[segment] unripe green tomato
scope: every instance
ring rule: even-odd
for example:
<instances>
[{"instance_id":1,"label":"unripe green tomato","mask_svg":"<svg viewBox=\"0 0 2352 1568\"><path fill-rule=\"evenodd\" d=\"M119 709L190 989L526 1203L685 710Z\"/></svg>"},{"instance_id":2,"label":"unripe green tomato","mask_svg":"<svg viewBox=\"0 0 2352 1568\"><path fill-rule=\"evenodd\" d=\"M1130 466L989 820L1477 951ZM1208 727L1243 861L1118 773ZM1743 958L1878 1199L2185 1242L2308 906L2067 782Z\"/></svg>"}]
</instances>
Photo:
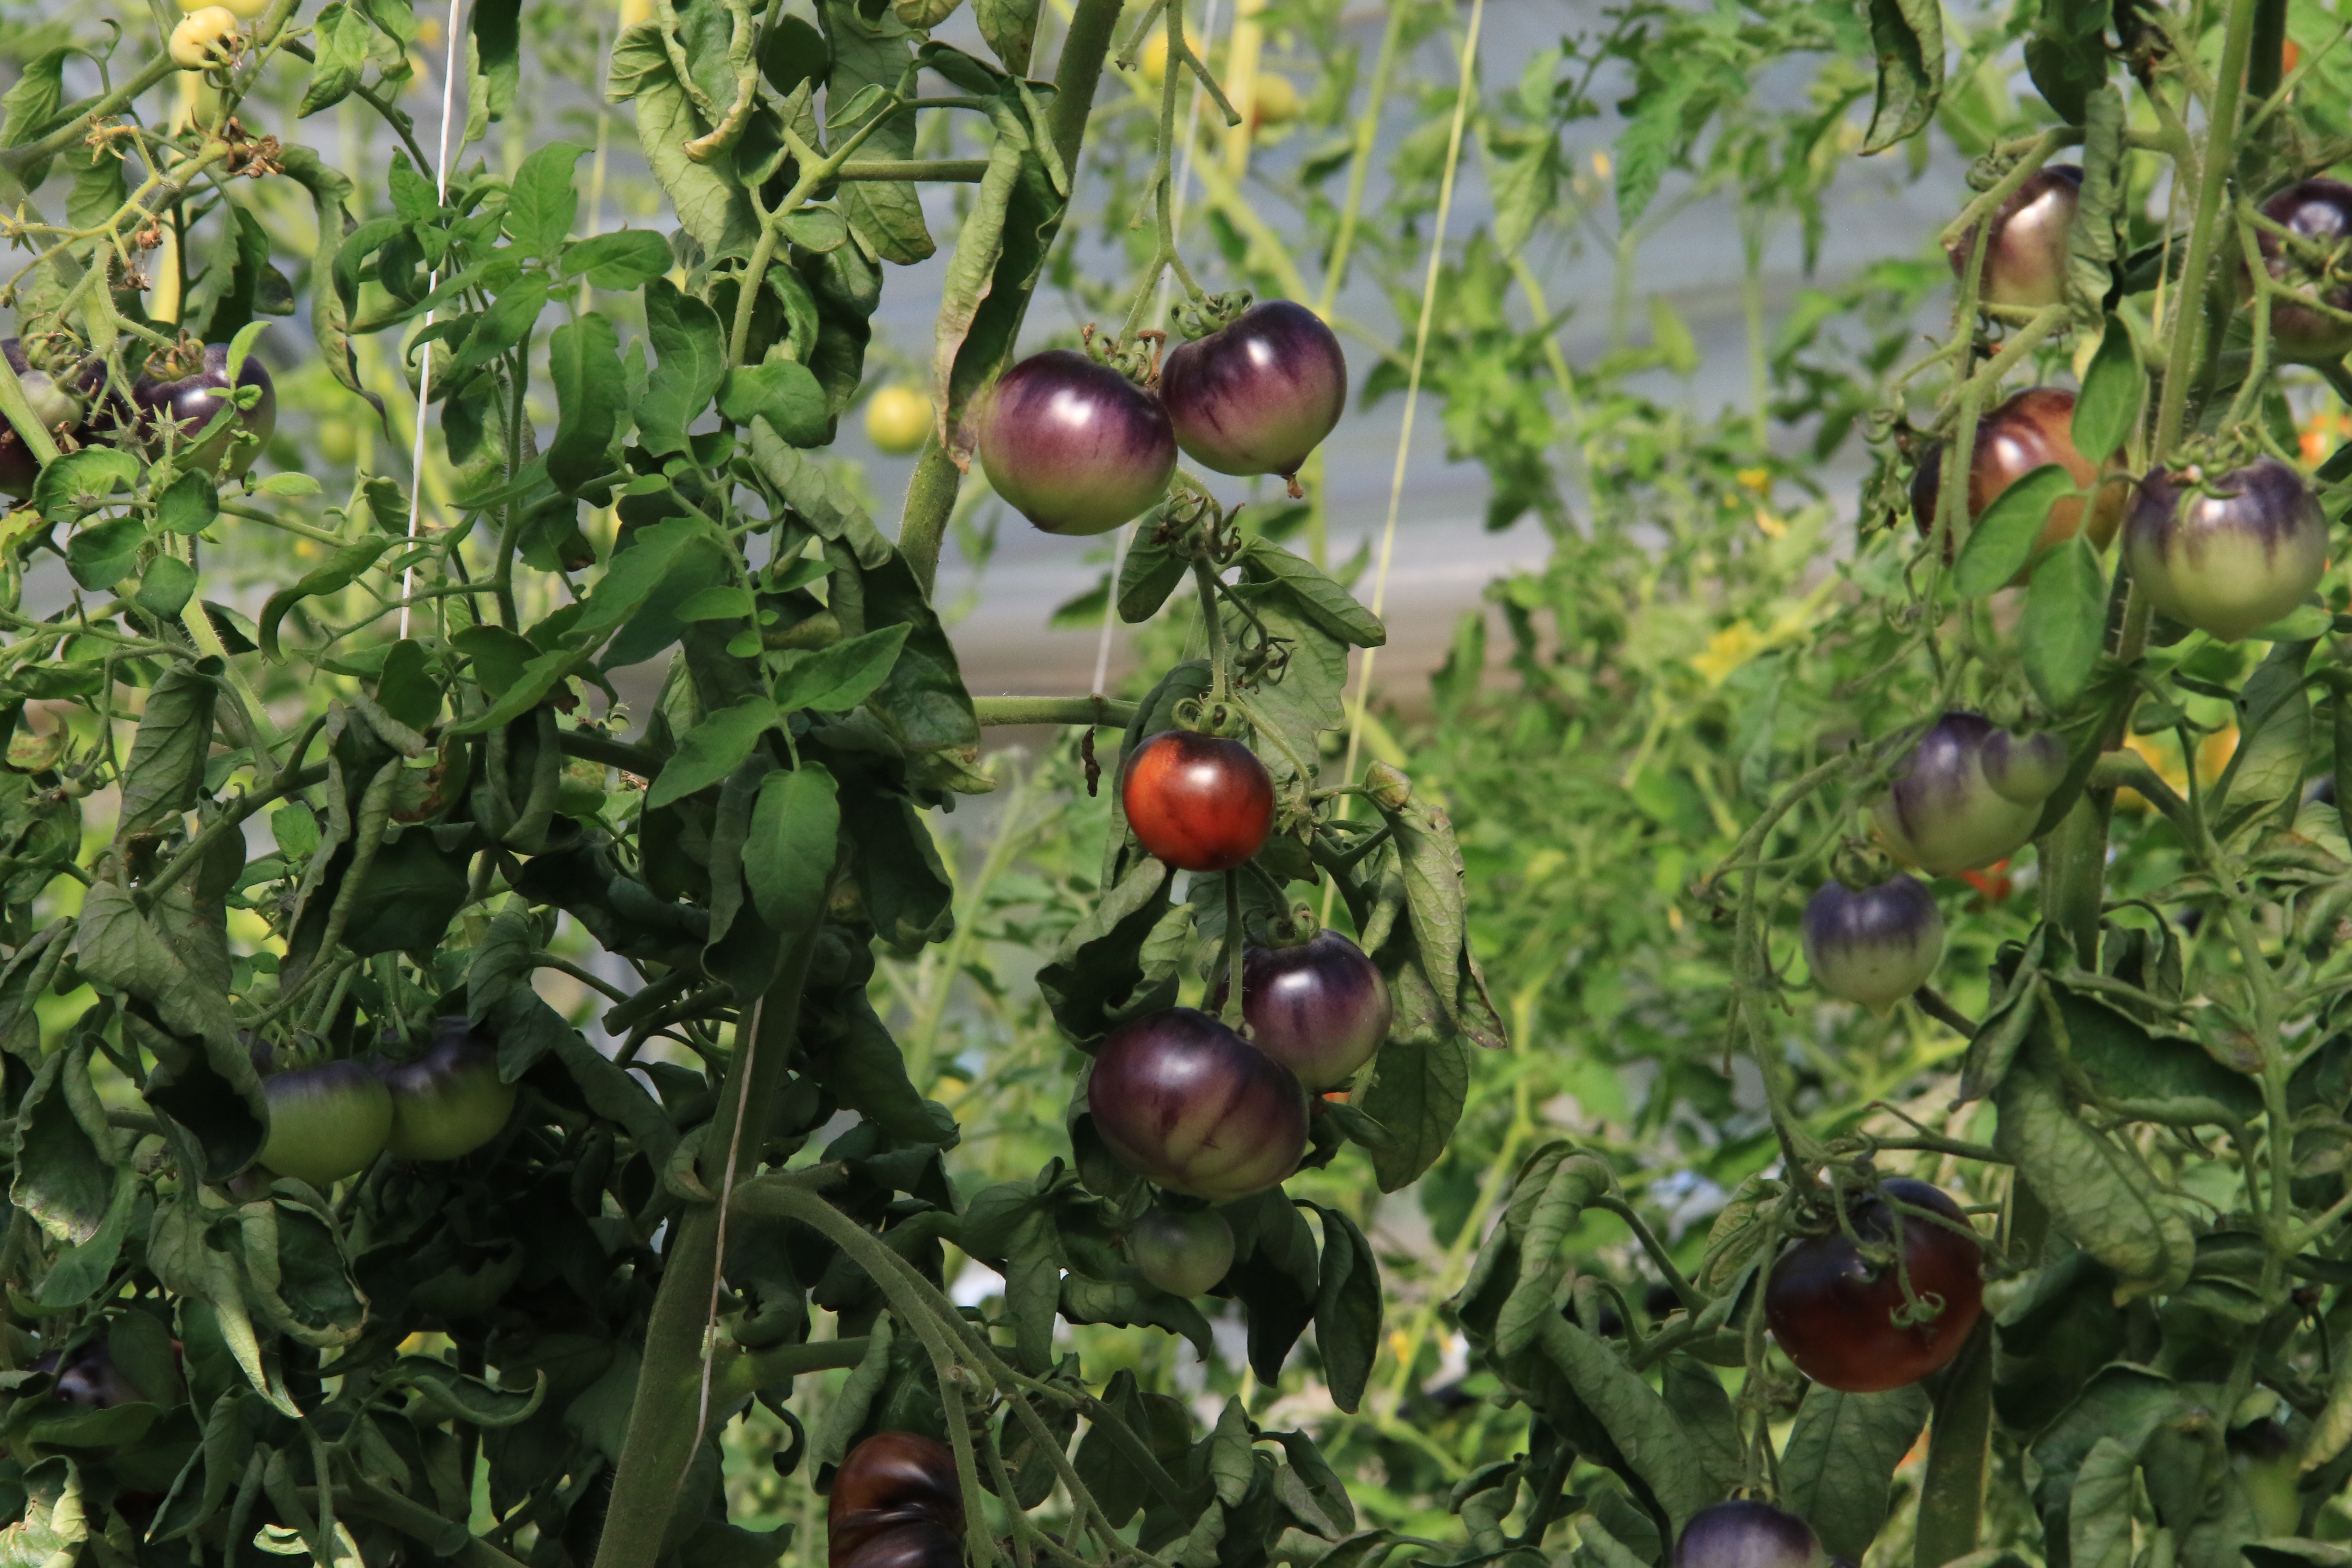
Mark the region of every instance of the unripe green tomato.
<instances>
[{"instance_id":1,"label":"unripe green tomato","mask_svg":"<svg viewBox=\"0 0 2352 1568\"><path fill-rule=\"evenodd\" d=\"M384 1147L393 1124L393 1101L381 1079L355 1062L335 1061L270 1075L262 1084L270 1112L269 1132L257 1158L268 1171L322 1188L364 1169Z\"/></svg>"},{"instance_id":2,"label":"unripe green tomato","mask_svg":"<svg viewBox=\"0 0 2352 1568\"><path fill-rule=\"evenodd\" d=\"M226 64L234 52L240 37L237 15L226 5L211 5L190 12L174 27L169 39L169 53L174 64L186 70L199 70Z\"/></svg>"},{"instance_id":3,"label":"unripe green tomato","mask_svg":"<svg viewBox=\"0 0 2352 1568\"><path fill-rule=\"evenodd\" d=\"M1155 1288L1186 1299L1208 1292L1224 1278L1234 1260L1235 1240L1229 1221L1213 1210L1176 1211L1155 1205L1139 1220L1129 1234L1128 1246L1140 1273Z\"/></svg>"},{"instance_id":4,"label":"unripe green tomato","mask_svg":"<svg viewBox=\"0 0 2352 1568\"><path fill-rule=\"evenodd\" d=\"M514 1085L500 1081L495 1040L488 1034L470 1029L463 1016L438 1020L435 1041L423 1055L385 1072L394 1109L393 1129L386 1145L394 1153L408 1158L440 1161L458 1159L492 1141L510 1119L518 1097Z\"/></svg>"},{"instance_id":5,"label":"unripe green tomato","mask_svg":"<svg viewBox=\"0 0 2352 1568\"><path fill-rule=\"evenodd\" d=\"M350 420L338 417L329 417L319 422L316 433L316 444L320 456L331 464L341 466L355 461L358 451L358 431Z\"/></svg>"},{"instance_id":6,"label":"unripe green tomato","mask_svg":"<svg viewBox=\"0 0 2352 1568\"><path fill-rule=\"evenodd\" d=\"M865 417L866 434L877 448L888 455L909 455L920 449L933 425L933 409L929 399L911 387L892 384L877 392L867 404Z\"/></svg>"}]
</instances>

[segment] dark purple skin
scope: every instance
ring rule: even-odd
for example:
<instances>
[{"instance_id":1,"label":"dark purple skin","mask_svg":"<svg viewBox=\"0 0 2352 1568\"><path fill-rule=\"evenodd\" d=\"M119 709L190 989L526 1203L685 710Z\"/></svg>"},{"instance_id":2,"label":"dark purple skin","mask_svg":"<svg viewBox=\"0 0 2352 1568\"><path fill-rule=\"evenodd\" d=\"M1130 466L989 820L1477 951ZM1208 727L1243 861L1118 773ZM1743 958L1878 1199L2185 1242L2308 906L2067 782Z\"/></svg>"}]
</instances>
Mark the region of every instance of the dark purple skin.
<instances>
[{"instance_id":1,"label":"dark purple skin","mask_svg":"<svg viewBox=\"0 0 2352 1568\"><path fill-rule=\"evenodd\" d=\"M488 1143L504 1129L518 1100L515 1086L500 1081L495 1037L471 1028L462 1016L437 1019L435 1040L422 1056L383 1071L394 1107L393 1128L385 1147L403 1157L440 1161L458 1159Z\"/></svg>"},{"instance_id":2,"label":"dark purple skin","mask_svg":"<svg viewBox=\"0 0 2352 1568\"><path fill-rule=\"evenodd\" d=\"M2024 736L1999 730L1987 738L1980 751L1980 764L1989 783L2003 798L2018 804L2038 805L2048 798L2063 781L2069 760L2065 744L2057 735L2044 731Z\"/></svg>"},{"instance_id":3,"label":"dark purple skin","mask_svg":"<svg viewBox=\"0 0 2352 1568\"><path fill-rule=\"evenodd\" d=\"M2053 305L2063 299L2067 268L2068 232L2078 206L2083 171L2074 165L2050 165L2033 174L1994 212L1979 292L1979 303L2021 308ZM1956 277L1961 275L1973 250L1977 231L1972 227L1948 249L1948 259Z\"/></svg>"},{"instance_id":4,"label":"dark purple skin","mask_svg":"<svg viewBox=\"0 0 2352 1568\"><path fill-rule=\"evenodd\" d=\"M1342 1087L1384 1042L1393 1016L1393 1004L1383 975L1357 944L1337 931L1323 930L1305 943L1277 948L1249 947L1244 960L1244 1013L1253 1045L1291 1068L1310 1093ZM1221 1008L1228 984L1221 981L1211 998L1212 1009Z\"/></svg>"},{"instance_id":5,"label":"dark purple skin","mask_svg":"<svg viewBox=\"0 0 2352 1568\"><path fill-rule=\"evenodd\" d=\"M1178 1006L1132 1021L1108 1036L1097 1052L1087 1086L1088 1105L1097 1131L1115 1156L1132 1171L1163 1188L1221 1204L1276 1186L1295 1170L1308 1142L1307 1099L1294 1072L1203 1012Z\"/></svg>"},{"instance_id":6,"label":"dark purple skin","mask_svg":"<svg viewBox=\"0 0 2352 1568\"><path fill-rule=\"evenodd\" d=\"M2265 458L2206 483L2207 495L2191 495L2170 472L2159 470L2144 479L2124 530L2123 554L2136 581L2156 610L2225 641L2239 640L2303 605L2326 567L2328 550L2326 518L2305 479L2287 464Z\"/></svg>"},{"instance_id":7,"label":"dark purple skin","mask_svg":"<svg viewBox=\"0 0 2352 1568\"><path fill-rule=\"evenodd\" d=\"M1979 714L1957 710L1944 714L1922 737L1873 810L1879 834L1899 858L1939 876L1983 868L2024 847L2038 824L2041 806L2007 799L1988 781L1981 760L1988 741L2000 731Z\"/></svg>"},{"instance_id":8,"label":"dark purple skin","mask_svg":"<svg viewBox=\"0 0 2352 1568\"><path fill-rule=\"evenodd\" d=\"M1803 947L1816 984L1828 994L1885 1013L1924 984L1940 958L1945 931L1939 909L1927 889L1914 878L1899 874L1876 886L1854 891L1833 880L1822 887L1809 901L1802 921Z\"/></svg>"},{"instance_id":9,"label":"dark purple skin","mask_svg":"<svg viewBox=\"0 0 2352 1568\"><path fill-rule=\"evenodd\" d=\"M994 388L981 426L977 448L990 484L1042 531L1087 536L1110 531L1144 513L1164 495L1178 455L1167 413L1159 400L1118 373L1069 350L1051 350L1029 357L1006 373Z\"/></svg>"},{"instance_id":10,"label":"dark purple skin","mask_svg":"<svg viewBox=\"0 0 2352 1568\"><path fill-rule=\"evenodd\" d=\"M2342 256L2344 242L2352 238L2352 184L2323 177L2305 180L2277 193L2263 205L2263 213L2273 222L2331 252L2329 272L2352 271L2352 259ZM2352 348L2352 321L2274 297L2270 309L2269 323L2275 353L2290 362L2317 363L2341 360ZM2278 237L2263 230L2257 239L2271 276L2280 279L2309 269L2298 267ZM2352 310L2352 281L2304 291L2305 296L2336 310Z\"/></svg>"},{"instance_id":11,"label":"dark purple skin","mask_svg":"<svg viewBox=\"0 0 2352 1568\"><path fill-rule=\"evenodd\" d=\"M920 1434L896 1431L875 1434L852 1449L835 1474L827 1509L827 1568L962 1568L963 1510L952 1452L942 1443Z\"/></svg>"},{"instance_id":12,"label":"dark purple skin","mask_svg":"<svg viewBox=\"0 0 2352 1568\"><path fill-rule=\"evenodd\" d=\"M224 402L219 391L226 385L227 344L210 344L205 348L200 367L176 377L151 362L149 373L134 383L131 395L142 440L154 451L162 451L166 421L176 425L182 442L192 441L218 414ZM257 355L247 353L236 384L261 388L260 401L241 415L239 424L256 437L255 443L236 442L236 427L226 427L198 446L182 446L176 459L182 470L215 471L226 456L231 478L244 474L275 429L275 399L272 380Z\"/></svg>"},{"instance_id":13,"label":"dark purple skin","mask_svg":"<svg viewBox=\"0 0 2352 1568\"><path fill-rule=\"evenodd\" d=\"M1760 1501L1742 1500L1722 1502L1701 1510L1688 1521L1675 1545L1671 1568L1822 1568L1827 1559L1811 1527L1801 1518Z\"/></svg>"},{"instance_id":14,"label":"dark purple skin","mask_svg":"<svg viewBox=\"0 0 2352 1568\"><path fill-rule=\"evenodd\" d=\"M1273 474L1291 480L1310 453L1335 428L1346 404L1347 371L1340 345L1330 329L1307 308L1279 299L1255 305L1224 328L1169 353L1160 369L1160 390L1178 443L1188 455L1216 472L1237 476Z\"/></svg>"},{"instance_id":15,"label":"dark purple skin","mask_svg":"<svg viewBox=\"0 0 2352 1568\"><path fill-rule=\"evenodd\" d=\"M126 1404L146 1401L148 1396L115 1367L102 1338L85 1342L60 1366L57 1352L47 1353L36 1362L34 1370L53 1372L57 1376L50 1394L56 1398L87 1409L105 1409Z\"/></svg>"},{"instance_id":16,"label":"dark purple skin","mask_svg":"<svg viewBox=\"0 0 2352 1568\"><path fill-rule=\"evenodd\" d=\"M89 360L61 385L52 372L34 369L20 338L0 339L0 352L18 376L30 401L54 437L61 426L70 433L82 424L89 400L105 379L103 362ZM0 422L0 492L20 499L28 497L37 479L40 465L15 426Z\"/></svg>"}]
</instances>

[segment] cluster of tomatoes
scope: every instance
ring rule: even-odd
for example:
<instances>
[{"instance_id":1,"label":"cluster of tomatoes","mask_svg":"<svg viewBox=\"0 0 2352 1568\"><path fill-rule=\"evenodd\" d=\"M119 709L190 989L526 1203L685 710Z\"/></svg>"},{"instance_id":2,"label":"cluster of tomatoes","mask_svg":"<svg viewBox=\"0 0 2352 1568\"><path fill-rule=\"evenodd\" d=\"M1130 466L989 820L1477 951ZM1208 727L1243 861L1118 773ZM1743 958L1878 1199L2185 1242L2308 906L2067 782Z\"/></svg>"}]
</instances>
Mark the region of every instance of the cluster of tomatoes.
<instances>
[{"instance_id":1,"label":"cluster of tomatoes","mask_svg":"<svg viewBox=\"0 0 2352 1568\"><path fill-rule=\"evenodd\" d=\"M1251 307L1224 327L1169 352L1150 387L1076 351L1052 350L1030 356L1002 376L980 421L977 447L985 473L996 492L1044 531L1077 536L1103 533L1139 517L1164 496L1181 450L1213 471L1233 476L1276 475L1296 485L1297 468L1337 425L1345 403L1346 367L1337 338L1315 313L1292 300L1269 300Z\"/></svg>"},{"instance_id":2,"label":"cluster of tomatoes","mask_svg":"<svg viewBox=\"0 0 2352 1568\"><path fill-rule=\"evenodd\" d=\"M63 448L114 441L124 433L152 456L163 451L170 430L180 443L177 459L183 470L216 471L225 462L231 476L243 474L275 429L275 397L270 377L257 357L247 354L234 384L259 388L257 400L199 443L190 444L211 426L233 391L227 371L229 345L187 342L152 356L124 395L106 393L106 366L73 340L61 338L0 341L0 350L21 383L37 420ZM0 425L0 492L20 499L30 496L40 469L32 448L13 424Z\"/></svg>"},{"instance_id":3,"label":"cluster of tomatoes","mask_svg":"<svg viewBox=\"0 0 2352 1568\"><path fill-rule=\"evenodd\" d=\"M433 1040L422 1054L402 1064L379 1066L341 1059L272 1073L261 1079L271 1114L268 1134L257 1161L269 1173L299 1179L321 1189L365 1169L383 1152L425 1161L454 1161L483 1146L502 1131L513 1113L518 1090L499 1078L494 1037L460 1016L437 1020Z\"/></svg>"}]
</instances>

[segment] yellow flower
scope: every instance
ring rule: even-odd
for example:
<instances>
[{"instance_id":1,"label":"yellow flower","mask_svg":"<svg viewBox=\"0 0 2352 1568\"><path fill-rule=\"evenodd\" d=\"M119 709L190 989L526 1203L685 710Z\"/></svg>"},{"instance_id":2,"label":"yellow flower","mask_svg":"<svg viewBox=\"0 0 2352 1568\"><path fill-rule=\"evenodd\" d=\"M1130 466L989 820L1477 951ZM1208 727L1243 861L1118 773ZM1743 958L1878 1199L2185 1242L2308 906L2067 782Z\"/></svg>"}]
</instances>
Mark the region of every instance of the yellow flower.
<instances>
[{"instance_id":1,"label":"yellow flower","mask_svg":"<svg viewBox=\"0 0 2352 1568\"><path fill-rule=\"evenodd\" d=\"M1719 687L1728 676L1761 652L1767 641L1748 621L1740 620L1713 635L1706 650L1690 658L1690 665L1707 680L1709 687Z\"/></svg>"}]
</instances>

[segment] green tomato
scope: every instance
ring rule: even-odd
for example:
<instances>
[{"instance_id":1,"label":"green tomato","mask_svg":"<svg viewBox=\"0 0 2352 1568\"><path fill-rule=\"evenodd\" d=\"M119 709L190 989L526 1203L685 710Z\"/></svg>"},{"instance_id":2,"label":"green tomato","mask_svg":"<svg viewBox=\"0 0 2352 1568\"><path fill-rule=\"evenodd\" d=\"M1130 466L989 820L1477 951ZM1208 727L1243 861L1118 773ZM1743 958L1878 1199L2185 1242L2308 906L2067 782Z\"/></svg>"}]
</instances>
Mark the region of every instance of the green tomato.
<instances>
[{"instance_id":1,"label":"green tomato","mask_svg":"<svg viewBox=\"0 0 2352 1568\"><path fill-rule=\"evenodd\" d=\"M269 1131L257 1158L270 1172L322 1188L364 1169L385 1146L393 1123L393 1101L383 1080L356 1062L338 1061L274 1074L262 1081L269 1110Z\"/></svg>"},{"instance_id":2,"label":"green tomato","mask_svg":"<svg viewBox=\"0 0 2352 1568\"><path fill-rule=\"evenodd\" d=\"M473 1152L497 1137L510 1118L518 1097L514 1086L499 1080L495 1040L486 1033L472 1030L463 1017L439 1019L435 1041L421 1057L389 1070L386 1075L394 1116L387 1148L404 1157L435 1161L455 1160Z\"/></svg>"}]
</instances>

